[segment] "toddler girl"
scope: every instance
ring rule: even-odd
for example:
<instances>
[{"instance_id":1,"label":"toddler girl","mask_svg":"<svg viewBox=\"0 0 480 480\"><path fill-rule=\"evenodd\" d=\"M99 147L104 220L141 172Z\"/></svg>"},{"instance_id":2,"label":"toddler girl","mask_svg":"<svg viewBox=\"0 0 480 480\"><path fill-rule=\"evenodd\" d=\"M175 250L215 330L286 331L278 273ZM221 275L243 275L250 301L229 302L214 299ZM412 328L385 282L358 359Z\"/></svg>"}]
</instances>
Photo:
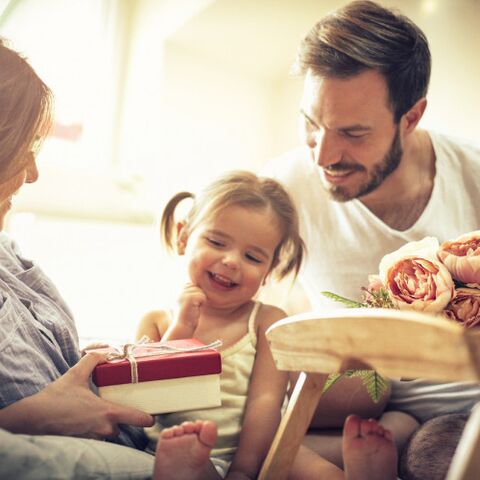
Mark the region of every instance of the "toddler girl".
<instances>
[{"instance_id":1,"label":"toddler girl","mask_svg":"<svg viewBox=\"0 0 480 480\"><path fill-rule=\"evenodd\" d=\"M162 341L194 337L207 344L217 339L222 339L221 408L158 415L157 431L190 420L212 420L218 425L218 438L212 453L212 460L223 478L230 465L230 471L240 471L252 478L256 476L270 445L279 422L287 384L287 374L276 369L264 334L272 323L286 316L282 310L256 301L254 297L269 275L276 272L280 279L291 272L298 273L304 252L303 243L299 235L297 213L288 195L276 180L258 177L252 173L239 171L230 173L214 182L197 197L189 193L179 193L169 201L164 211L161 224L161 233L166 246L187 257L190 283L186 284L180 297L178 312L156 311L144 316L137 333L138 338L144 335L155 341ZM174 216L177 205L187 197L195 200L184 221L175 224ZM213 478L220 478L214 472Z\"/></svg>"},{"instance_id":2,"label":"toddler girl","mask_svg":"<svg viewBox=\"0 0 480 480\"><path fill-rule=\"evenodd\" d=\"M297 213L287 193L277 181L267 178L260 178L250 172L238 171L226 175L214 182L197 197L185 192L175 195L168 203L164 211L161 224L162 237L166 246L187 257L189 282L185 286L179 300L179 310L174 312L168 310L151 312L144 317L137 332L139 338L146 334L151 340L162 341L195 337L206 344L222 339L221 407L159 415L155 426L149 433L153 441L157 441L155 478L184 480L230 478L256 478L278 427L285 398L288 379L287 374L276 369L265 334L270 325L286 316L281 309L255 301L256 292L274 272L280 279L291 272L297 275L305 249L299 235ZM292 478L305 478L323 472L328 480L343 479L343 472L302 446L292 469ZM177 205L186 198L194 199L193 204L184 221L175 223L174 216Z\"/></svg>"}]
</instances>

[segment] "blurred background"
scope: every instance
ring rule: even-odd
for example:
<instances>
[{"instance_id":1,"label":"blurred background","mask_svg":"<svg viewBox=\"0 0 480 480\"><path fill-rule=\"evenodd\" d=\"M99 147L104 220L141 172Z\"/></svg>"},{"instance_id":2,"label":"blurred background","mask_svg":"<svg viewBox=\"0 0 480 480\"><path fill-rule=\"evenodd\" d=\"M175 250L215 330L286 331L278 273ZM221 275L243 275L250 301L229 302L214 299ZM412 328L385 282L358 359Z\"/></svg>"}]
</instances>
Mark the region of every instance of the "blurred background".
<instances>
[{"instance_id":1,"label":"blurred background","mask_svg":"<svg viewBox=\"0 0 480 480\"><path fill-rule=\"evenodd\" d=\"M53 278L75 314L80 334L84 339L97 338L131 339L137 322L147 310L171 306L184 279L178 260L162 253L158 232L158 218L167 199L179 190L194 190L225 170L236 168L259 170L265 162L298 144L298 105L303 81L288 74L300 40L322 15L348 2L333 0L0 0L0 35L10 40L10 46L23 53L56 95L56 123L39 156L40 181L25 187L15 201L6 229L17 239L25 256L32 258ZM428 107L422 126L480 142L480 53L480 0L379 0L382 5L398 8L424 30L431 44L433 67Z\"/></svg>"}]
</instances>

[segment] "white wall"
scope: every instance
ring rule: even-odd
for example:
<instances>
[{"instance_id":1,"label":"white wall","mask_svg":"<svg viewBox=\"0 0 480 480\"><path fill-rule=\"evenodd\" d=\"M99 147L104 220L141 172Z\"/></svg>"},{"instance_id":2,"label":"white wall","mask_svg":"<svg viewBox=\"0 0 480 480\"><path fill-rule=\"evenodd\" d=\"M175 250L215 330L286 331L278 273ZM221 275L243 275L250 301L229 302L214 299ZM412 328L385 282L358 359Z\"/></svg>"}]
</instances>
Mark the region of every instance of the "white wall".
<instances>
[{"instance_id":1,"label":"white wall","mask_svg":"<svg viewBox=\"0 0 480 480\"><path fill-rule=\"evenodd\" d=\"M415 18L424 30L429 40L432 53L432 78L428 98L429 102L423 125L448 133L480 141L480 122L478 118L480 107L480 91L478 87L480 75L480 3L476 0L422 2L427 6Z\"/></svg>"},{"instance_id":2,"label":"white wall","mask_svg":"<svg viewBox=\"0 0 480 480\"><path fill-rule=\"evenodd\" d=\"M269 84L247 75L241 76L235 71L231 71L208 59L203 59L184 50L174 44L167 43L160 129L163 142L164 156L161 160L164 166L163 173L168 175L176 188L192 187L194 183L203 182L229 169L236 168L256 169L262 160L270 154L272 132L270 96L268 94Z\"/></svg>"}]
</instances>

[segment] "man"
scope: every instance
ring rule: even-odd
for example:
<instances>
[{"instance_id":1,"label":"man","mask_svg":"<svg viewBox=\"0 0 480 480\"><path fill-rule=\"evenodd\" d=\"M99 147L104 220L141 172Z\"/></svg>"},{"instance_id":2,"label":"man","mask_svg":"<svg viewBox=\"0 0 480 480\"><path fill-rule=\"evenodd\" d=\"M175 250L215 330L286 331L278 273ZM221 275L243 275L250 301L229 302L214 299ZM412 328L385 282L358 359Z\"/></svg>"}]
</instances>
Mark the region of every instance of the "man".
<instances>
[{"instance_id":1,"label":"man","mask_svg":"<svg viewBox=\"0 0 480 480\"><path fill-rule=\"evenodd\" d=\"M407 18L370 1L358 1L349 4L320 20L304 39L300 47L296 64L298 72L304 76L304 91L300 106L304 127L304 146L271 163L266 172L284 183L298 207L302 224L302 235L307 247L307 258L300 279L313 309L334 306L320 292L330 291L352 299L361 299L361 286L367 286L367 275L378 272L379 259L407 242L433 235L442 241L479 228L480 220L478 179L480 175L480 149L438 134L419 129L418 125L426 108L431 60L427 39L421 30ZM467 412L480 397L480 387L457 384L440 385L421 381L394 382L390 407L409 412L422 422L440 413ZM324 449L325 443L317 449L337 464L342 461ZM389 425L400 438L408 433L408 428L403 432ZM338 399L350 398L339 386ZM329 440L328 445L333 448L334 442Z\"/></svg>"},{"instance_id":2,"label":"man","mask_svg":"<svg viewBox=\"0 0 480 480\"><path fill-rule=\"evenodd\" d=\"M475 180L480 170L479 150L417 127L427 105L426 97L430 73L430 53L425 35L411 21L371 2L353 2L317 23L301 44L296 66L305 79L300 109L304 124L305 146L272 163L268 170L286 184L303 217L303 236L309 248L309 254L301 282L313 307L323 307L328 302L320 293L326 289L358 300L369 273L378 273L378 264L383 255L412 240L418 240L427 235L438 237L441 241L478 228L480 224L480 211L475 207L479 189Z\"/></svg>"}]
</instances>

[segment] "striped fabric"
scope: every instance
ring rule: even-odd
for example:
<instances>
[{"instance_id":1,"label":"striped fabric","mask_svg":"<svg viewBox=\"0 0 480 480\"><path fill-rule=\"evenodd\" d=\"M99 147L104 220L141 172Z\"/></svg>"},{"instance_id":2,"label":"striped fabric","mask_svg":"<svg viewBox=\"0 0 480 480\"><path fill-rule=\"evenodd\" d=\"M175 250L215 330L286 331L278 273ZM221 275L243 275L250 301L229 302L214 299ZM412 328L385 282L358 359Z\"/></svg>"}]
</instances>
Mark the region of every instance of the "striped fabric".
<instances>
[{"instance_id":1,"label":"striped fabric","mask_svg":"<svg viewBox=\"0 0 480 480\"><path fill-rule=\"evenodd\" d=\"M53 284L37 265L21 256L17 246L6 234L0 232L0 408L25 397L34 394L59 377L78 361L79 357L78 339L72 315Z\"/></svg>"},{"instance_id":2,"label":"striped fabric","mask_svg":"<svg viewBox=\"0 0 480 480\"><path fill-rule=\"evenodd\" d=\"M18 400L36 393L61 376L80 359L78 337L72 314L52 282L36 264L22 257L16 244L5 233L0 233L0 409ZM116 442L143 449L146 443L146 438L142 430L132 427L122 426L122 433Z\"/></svg>"}]
</instances>

